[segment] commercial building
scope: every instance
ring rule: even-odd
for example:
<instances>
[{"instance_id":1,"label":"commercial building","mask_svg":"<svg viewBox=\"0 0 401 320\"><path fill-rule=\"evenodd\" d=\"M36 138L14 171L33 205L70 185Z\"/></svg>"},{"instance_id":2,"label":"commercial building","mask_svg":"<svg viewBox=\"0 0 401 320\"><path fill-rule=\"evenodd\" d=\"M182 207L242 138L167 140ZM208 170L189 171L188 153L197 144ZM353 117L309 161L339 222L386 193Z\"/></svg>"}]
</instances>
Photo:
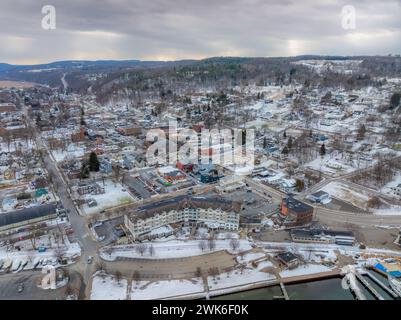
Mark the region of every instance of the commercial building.
<instances>
[{"instance_id":1,"label":"commercial building","mask_svg":"<svg viewBox=\"0 0 401 320\"><path fill-rule=\"evenodd\" d=\"M311 200L312 202L319 203L323 203L330 200L330 195L326 192L322 191L318 191L318 192L312 194L307 197L307 199Z\"/></svg>"},{"instance_id":2,"label":"commercial building","mask_svg":"<svg viewBox=\"0 0 401 320\"><path fill-rule=\"evenodd\" d=\"M196 197L184 195L146 205L140 207L130 214L125 216L125 225L132 235L134 239L145 238L152 230L171 224L203 225L213 229L239 230L239 219L241 207L241 203L227 200L219 197Z\"/></svg>"},{"instance_id":3,"label":"commercial building","mask_svg":"<svg viewBox=\"0 0 401 320\"><path fill-rule=\"evenodd\" d=\"M299 261L298 257L291 252L280 252L276 257L276 258L279 262L285 266L290 269L292 269L298 266L299 262Z\"/></svg>"},{"instance_id":4,"label":"commercial building","mask_svg":"<svg viewBox=\"0 0 401 320\"><path fill-rule=\"evenodd\" d=\"M313 218L314 211L313 207L298 200L292 197L288 197L283 199L280 208L280 213L279 215L282 221L282 225L289 227L293 227L305 225L311 223Z\"/></svg>"},{"instance_id":5,"label":"commercial building","mask_svg":"<svg viewBox=\"0 0 401 320\"><path fill-rule=\"evenodd\" d=\"M350 245L352 246L355 242L355 237L352 232L344 231L327 230L319 229L293 229L290 234L292 239L294 242L313 243L322 243L344 245Z\"/></svg>"},{"instance_id":6,"label":"commercial building","mask_svg":"<svg viewBox=\"0 0 401 320\"><path fill-rule=\"evenodd\" d=\"M0 231L14 228L18 228L23 226L54 218L57 216L57 207L55 203L43 205L38 206L15 211L3 213L0 214Z\"/></svg>"}]
</instances>

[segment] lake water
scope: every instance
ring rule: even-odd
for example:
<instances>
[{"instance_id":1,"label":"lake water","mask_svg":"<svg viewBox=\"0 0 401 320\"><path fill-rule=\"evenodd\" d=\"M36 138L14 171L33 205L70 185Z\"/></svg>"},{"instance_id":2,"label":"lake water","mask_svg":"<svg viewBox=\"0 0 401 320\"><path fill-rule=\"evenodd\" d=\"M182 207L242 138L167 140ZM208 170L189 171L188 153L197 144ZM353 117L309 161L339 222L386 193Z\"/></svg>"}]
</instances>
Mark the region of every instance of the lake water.
<instances>
[{"instance_id":1,"label":"lake water","mask_svg":"<svg viewBox=\"0 0 401 320\"><path fill-rule=\"evenodd\" d=\"M354 296L349 289L343 289L341 283L341 278L334 278L308 282L303 283L289 284L285 286L288 294L291 300L355 300ZM274 296L279 296L283 295L279 286L272 286L270 287L261 288L212 298L212 300L272 300ZM392 298L389 294L370 279L365 276L365 279L387 300L392 300ZM359 284L368 300L374 300L373 295L359 283ZM387 279L376 272L370 271L385 284L388 285Z\"/></svg>"}]
</instances>

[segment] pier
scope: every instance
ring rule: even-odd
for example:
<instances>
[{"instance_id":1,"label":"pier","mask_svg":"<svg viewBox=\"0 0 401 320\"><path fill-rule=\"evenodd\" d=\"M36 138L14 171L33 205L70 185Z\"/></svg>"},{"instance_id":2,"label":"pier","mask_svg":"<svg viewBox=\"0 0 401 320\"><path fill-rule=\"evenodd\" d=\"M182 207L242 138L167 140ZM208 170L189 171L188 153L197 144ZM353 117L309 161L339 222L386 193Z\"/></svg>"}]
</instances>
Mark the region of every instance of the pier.
<instances>
[{"instance_id":1,"label":"pier","mask_svg":"<svg viewBox=\"0 0 401 320\"><path fill-rule=\"evenodd\" d=\"M345 277L349 280L348 281L351 291L354 293L357 300L367 300L366 296L363 293L359 287L356 280L355 274L352 272L348 273L347 273Z\"/></svg>"},{"instance_id":2,"label":"pier","mask_svg":"<svg viewBox=\"0 0 401 320\"><path fill-rule=\"evenodd\" d=\"M284 282L280 282L280 286L283 293L283 295L285 299L285 300L289 300L289 296L285 287L283 283Z\"/></svg>"},{"instance_id":3,"label":"pier","mask_svg":"<svg viewBox=\"0 0 401 320\"><path fill-rule=\"evenodd\" d=\"M368 271L367 270L366 275L382 288L384 290L388 293L395 299L398 297L393 290L392 290L382 282L375 276L370 272Z\"/></svg>"},{"instance_id":4,"label":"pier","mask_svg":"<svg viewBox=\"0 0 401 320\"><path fill-rule=\"evenodd\" d=\"M381 300L385 300L373 287L369 282L365 280L361 274L355 270L354 273L354 274L359 281L374 295L376 299Z\"/></svg>"}]
</instances>

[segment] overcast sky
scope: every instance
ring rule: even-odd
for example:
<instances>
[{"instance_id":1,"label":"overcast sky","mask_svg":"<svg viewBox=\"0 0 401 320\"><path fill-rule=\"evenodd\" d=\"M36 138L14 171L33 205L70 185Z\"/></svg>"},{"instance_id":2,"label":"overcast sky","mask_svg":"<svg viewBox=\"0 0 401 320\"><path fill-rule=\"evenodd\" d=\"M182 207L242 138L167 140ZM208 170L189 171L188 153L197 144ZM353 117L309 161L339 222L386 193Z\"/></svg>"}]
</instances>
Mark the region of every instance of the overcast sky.
<instances>
[{"instance_id":1,"label":"overcast sky","mask_svg":"<svg viewBox=\"0 0 401 320\"><path fill-rule=\"evenodd\" d=\"M0 61L19 64L48 62L57 60L84 59L88 60L111 59L170 60L201 58L216 56L288 56L305 54L357 55L394 54L401 53L401 0L316 0L103 0L0 0ZM56 30L43 30L41 24L43 16L41 10L44 5L53 5L56 10ZM342 8L346 5L354 5L356 12L356 29L346 29L342 27Z\"/></svg>"}]
</instances>

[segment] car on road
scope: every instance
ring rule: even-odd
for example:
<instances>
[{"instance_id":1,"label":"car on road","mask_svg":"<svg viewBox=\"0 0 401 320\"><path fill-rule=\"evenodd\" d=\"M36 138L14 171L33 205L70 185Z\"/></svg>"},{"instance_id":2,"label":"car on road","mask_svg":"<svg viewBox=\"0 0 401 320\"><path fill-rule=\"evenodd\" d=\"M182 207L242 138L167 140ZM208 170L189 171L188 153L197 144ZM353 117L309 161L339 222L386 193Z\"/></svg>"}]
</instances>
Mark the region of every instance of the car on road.
<instances>
[{"instance_id":1,"label":"car on road","mask_svg":"<svg viewBox=\"0 0 401 320\"><path fill-rule=\"evenodd\" d=\"M24 285L23 284L19 284L18 287L18 293L21 293L24 289Z\"/></svg>"},{"instance_id":2,"label":"car on road","mask_svg":"<svg viewBox=\"0 0 401 320\"><path fill-rule=\"evenodd\" d=\"M91 264L93 261L93 256L88 256L86 262L88 263L86 264Z\"/></svg>"}]
</instances>

